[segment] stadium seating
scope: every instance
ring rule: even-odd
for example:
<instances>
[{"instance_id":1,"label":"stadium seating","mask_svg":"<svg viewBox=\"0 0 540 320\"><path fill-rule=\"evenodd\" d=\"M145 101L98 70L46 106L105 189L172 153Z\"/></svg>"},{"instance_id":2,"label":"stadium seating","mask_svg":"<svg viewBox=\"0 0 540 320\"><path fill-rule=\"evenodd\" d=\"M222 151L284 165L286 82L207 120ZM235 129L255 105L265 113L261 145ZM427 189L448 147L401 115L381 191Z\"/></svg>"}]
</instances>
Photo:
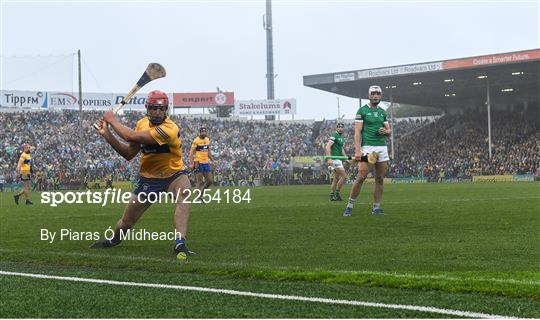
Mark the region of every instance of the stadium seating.
<instances>
[{"instance_id":1,"label":"stadium seating","mask_svg":"<svg viewBox=\"0 0 540 320\"><path fill-rule=\"evenodd\" d=\"M540 159L540 137L538 108L530 108L525 112L492 111L493 158L489 159L488 154L486 113L481 111L468 111L462 114L446 115L438 119L403 120L394 124L395 158L390 164L389 177L426 177L436 181L440 176L456 178L490 174L533 174L538 170ZM0 112L0 119L3 126L0 130L0 165L8 184L16 180L15 169L22 145L26 142L37 147L34 153L34 175L42 179L39 188L54 188L55 184L79 184L84 176L88 182L102 181L111 173L116 181L129 181L135 179L139 164L139 157L130 163L120 157L95 131L90 125L101 116L101 112L85 111L81 127L77 111L44 111L36 112L20 111L15 112ZM236 184L241 180L259 179L263 184L280 184L297 183L289 173L291 157L319 155L324 154L324 145L335 127L335 121L325 121L312 124L284 122L259 122L173 116L174 121L179 125L184 148L184 158L186 163L191 142L202 126L209 128L209 135L212 140L212 152L217 160L214 165L218 184ZM127 112L120 116L123 122L132 128L143 114L135 112ZM346 153L353 154L353 123L346 123ZM314 183L324 181L310 170L305 172ZM307 178L303 176L302 183L310 183Z\"/></svg>"}]
</instances>

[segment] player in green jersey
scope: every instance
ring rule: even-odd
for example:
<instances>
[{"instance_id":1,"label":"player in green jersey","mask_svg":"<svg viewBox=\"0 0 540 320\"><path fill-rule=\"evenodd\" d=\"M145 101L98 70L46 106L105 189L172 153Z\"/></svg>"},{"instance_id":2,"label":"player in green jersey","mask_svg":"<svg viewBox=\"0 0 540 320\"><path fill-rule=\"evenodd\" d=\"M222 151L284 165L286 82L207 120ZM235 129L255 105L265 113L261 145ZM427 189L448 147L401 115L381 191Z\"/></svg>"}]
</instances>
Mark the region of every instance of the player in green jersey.
<instances>
[{"instance_id":1,"label":"player in green jersey","mask_svg":"<svg viewBox=\"0 0 540 320\"><path fill-rule=\"evenodd\" d=\"M370 102L358 109L355 119L355 134L354 138L355 144L355 160L360 161L358 165L358 174L351 189L348 203L343 215L346 217L351 215L354 204L360 192L363 183L367 177L369 172L375 167L375 187L372 214L379 215L384 215L381 205L384 178L387 171L389 158L386 143L386 137L392 132L388 121L386 113L382 108L378 106L382 97L382 89L378 86L371 86L368 92Z\"/></svg>"},{"instance_id":2,"label":"player in green jersey","mask_svg":"<svg viewBox=\"0 0 540 320\"><path fill-rule=\"evenodd\" d=\"M332 172L333 172L332 177L330 201L342 201L340 190L346 178L346 173L341 160L336 160L328 159L327 164ZM325 156L346 156L344 149L344 144L345 140L343 136L344 130L344 124L339 122L336 126L336 130L329 139L326 145L325 150Z\"/></svg>"}]
</instances>

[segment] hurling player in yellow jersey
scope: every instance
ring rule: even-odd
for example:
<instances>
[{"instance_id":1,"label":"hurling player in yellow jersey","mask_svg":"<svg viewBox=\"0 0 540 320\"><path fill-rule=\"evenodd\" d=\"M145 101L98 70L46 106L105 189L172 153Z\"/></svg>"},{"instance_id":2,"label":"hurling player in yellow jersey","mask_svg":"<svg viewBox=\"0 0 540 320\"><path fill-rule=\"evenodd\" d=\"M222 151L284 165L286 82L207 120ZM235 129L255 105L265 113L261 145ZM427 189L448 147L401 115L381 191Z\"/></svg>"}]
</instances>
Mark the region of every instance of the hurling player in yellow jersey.
<instances>
[{"instance_id":1,"label":"hurling player in yellow jersey","mask_svg":"<svg viewBox=\"0 0 540 320\"><path fill-rule=\"evenodd\" d=\"M207 135L207 129L203 127L199 129L199 136L194 139L191 148L189 155L189 163L190 169L195 170L196 173L197 187L201 192L210 187L213 183L213 176L211 168L211 161L213 161L210 149L210 140Z\"/></svg>"},{"instance_id":2,"label":"hurling player in yellow jersey","mask_svg":"<svg viewBox=\"0 0 540 320\"><path fill-rule=\"evenodd\" d=\"M194 253L187 249L186 242L190 212L189 204L184 202L186 195L184 191L191 187L182 158L182 146L178 127L167 115L169 101L166 93L159 91L151 91L147 97L146 104L147 115L138 121L135 130L122 125L112 111L107 111L99 122L99 132L112 147L122 156L129 161L142 151L139 179L132 198L125 208L122 216L116 224L114 238L110 240L104 239L93 244L91 248L106 248L116 246L121 242L120 235L120 230L126 231L134 226L134 225L151 204L144 199L151 193L157 195L162 192L170 192L178 196L173 220L176 232L182 234L175 239L174 251L178 258L182 260ZM109 125L126 143L119 141L109 130Z\"/></svg>"},{"instance_id":3,"label":"hurling player in yellow jersey","mask_svg":"<svg viewBox=\"0 0 540 320\"><path fill-rule=\"evenodd\" d=\"M17 172L23 184L23 188L14 196L15 203L19 205L19 199L22 194L25 199L25 203L28 205L34 204L29 200L28 195L30 190L31 184L32 161L30 153L31 153L31 149L30 145L25 143L23 146L23 151L19 159L17 167Z\"/></svg>"}]
</instances>

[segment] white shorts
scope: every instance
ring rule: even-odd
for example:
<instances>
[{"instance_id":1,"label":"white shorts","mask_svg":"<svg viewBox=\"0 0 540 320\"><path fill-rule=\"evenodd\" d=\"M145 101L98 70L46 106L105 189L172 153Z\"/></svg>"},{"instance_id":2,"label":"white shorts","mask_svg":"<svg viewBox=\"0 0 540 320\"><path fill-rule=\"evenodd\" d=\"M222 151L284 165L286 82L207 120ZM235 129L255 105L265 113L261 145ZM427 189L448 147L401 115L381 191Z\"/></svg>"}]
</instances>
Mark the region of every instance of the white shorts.
<instances>
[{"instance_id":1,"label":"white shorts","mask_svg":"<svg viewBox=\"0 0 540 320\"><path fill-rule=\"evenodd\" d=\"M333 160L332 159L333 163L332 165L334 169L344 168L343 165L342 161L340 160Z\"/></svg>"},{"instance_id":2,"label":"white shorts","mask_svg":"<svg viewBox=\"0 0 540 320\"><path fill-rule=\"evenodd\" d=\"M362 156L366 156L370 153L374 152L378 153L379 157L377 161L378 162L389 161L389 158L387 146L362 146Z\"/></svg>"}]
</instances>

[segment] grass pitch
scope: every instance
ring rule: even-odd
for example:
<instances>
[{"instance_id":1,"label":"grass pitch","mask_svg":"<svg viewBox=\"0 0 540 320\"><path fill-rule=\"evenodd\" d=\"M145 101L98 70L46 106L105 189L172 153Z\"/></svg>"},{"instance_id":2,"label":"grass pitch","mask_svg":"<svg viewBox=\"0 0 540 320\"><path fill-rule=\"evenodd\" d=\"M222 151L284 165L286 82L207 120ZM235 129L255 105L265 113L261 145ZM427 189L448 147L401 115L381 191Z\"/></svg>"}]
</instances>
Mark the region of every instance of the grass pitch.
<instances>
[{"instance_id":1,"label":"grass pitch","mask_svg":"<svg viewBox=\"0 0 540 320\"><path fill-rule=\"evenodd\" d=\"M346 203L328 202L329 186L258 187L251 190L252 203L193 205L188 246L199 254L184 265L174 259L171 241L125 241L121 246L106 250L89 250L89 240L40 241L41 229L58 232L63 228L78 232L103 232L109 226L113 226L121 214L124 205L101 206L96 204L62 205L52 207L39 203L39 193L31 194L35 206L14 205L11 193L0 193L0 270L140 282L187 285L268 293L426 306L521 317L540 317L540 183L466 183L462 184L394 184L385 186L383 206L388 215L380 217L370 215L373 185L364 186L351 218L341 217ZM74 283L51 280L0 276L0 317L357 317L449 317L439 314L415 311L276 300L146 288L118 287L100 284ZM171 231L173 204L152 206L135 227L152 231ZM347 196L349 187L341 193Z\"/></svg>"}]
</instances>

